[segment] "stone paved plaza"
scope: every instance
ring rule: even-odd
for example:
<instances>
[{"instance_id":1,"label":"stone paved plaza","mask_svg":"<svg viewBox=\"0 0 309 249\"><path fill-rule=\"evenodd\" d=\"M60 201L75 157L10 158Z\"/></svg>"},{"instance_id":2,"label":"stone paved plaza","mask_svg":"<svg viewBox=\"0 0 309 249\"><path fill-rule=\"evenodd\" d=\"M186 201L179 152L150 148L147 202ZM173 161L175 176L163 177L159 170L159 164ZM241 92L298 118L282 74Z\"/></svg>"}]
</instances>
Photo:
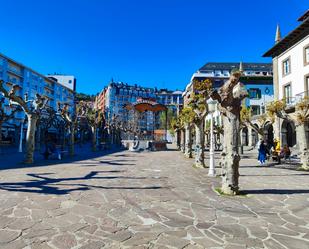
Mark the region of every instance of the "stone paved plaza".
<instances>
[{"instance_id":1,"label":"stone paved plaza","mask_svg":"<svg viewBox=\"0 0 309 249\"><path fill-rule=\"evenodd\" d=\"M220 177L208 178L206 169L192 169L193 160L187 159L178 151L171 150L163 152L150 152L136 153L123 151L101 156L97 153L96 157L83 160L45 166L25 167L17 166L13 169L7 169L6 162L1 161L0 202L0 249L40 249L57 248L61 249L78 248L88 249L111 248L191 248L224 248L228 249L255 248L272 248L305 249L309 247L309 173L294 170L288 167L268 166L258 166L256 160L246 158L241 161L240 178L241 189L245 191L247 195L235 197L220 196L213 190L220 186Z\"/></svg>"}]
</instances>

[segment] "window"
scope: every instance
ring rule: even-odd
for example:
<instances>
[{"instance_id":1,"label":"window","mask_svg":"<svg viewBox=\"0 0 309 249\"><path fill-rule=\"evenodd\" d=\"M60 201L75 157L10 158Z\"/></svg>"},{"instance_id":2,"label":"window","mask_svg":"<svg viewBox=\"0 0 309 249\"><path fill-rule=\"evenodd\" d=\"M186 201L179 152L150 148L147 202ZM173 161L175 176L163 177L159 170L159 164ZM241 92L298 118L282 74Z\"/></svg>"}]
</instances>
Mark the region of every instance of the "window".
<instances>
[{"instance_id":1,"label":"window","mask_svg":"<svg viewBox=\"0 0 309 249\"><path fill-rule=\"evenodd\" d=\"M289 58L283 61L283 76L288 75L291 71L291 67L290 58Z\"/></svg>"},{"instance_id":2,"label":"window","mask_svg":"<svg viewBox=\"0 0 309 249\"><path fill-rule=\"evenodd\" d=\"M305 78L305 96L309 96L309 75L306 75Z\"/></svg>"},{"instance_id":3,"label":"window","mask_svg":"<svg viewBox=\"0 0 309 249\"><path fill-rule=\"evenodd\" d=\"M291 84L288 84L284 86L284 97L286 101L287 104L291 103L292 99L291 100L292 96L292 93Z\"/></svg>"},{"instance_id":4,"label":"window","mask_svg":"<svg viewBox=\"0 0 309 249\"><path fill-rule=\"evenodd\" d=\"M71 84L72 82L72 80L69 80L68 83Z\"/></svg>"},{"instance_id":5,"label":"window","mask_svg":"<svg viewBox=\"0 0 309 249\"><path fill-rule=\"evenodd\" d=\"M252 105L251 107L252 113L252 115L259 115L260 113L260 106L256 105Z\"/></svg>"},{"instance_id":6,"label":"window","mask_svg":"<svg viewBox=\"0 0 309 249\"><path fill-rule=\"evenodd\" d=\"M221 70L215 70L215 76L221 76Z\"/></svg>"},{"instance_id":7,"label":"window","mask_svg":"<svg viewBox=\"0 0 309 249\"><path fill-rule=\"evenodd\" d=\"M307 45L304 49L304 65L308 65L309 63L309 45Z\"/></svg>"},{"instance_id":8,"label":"window","mask_svg":"<svg viewBox=\"0 0 309 249\"><path fill-rule=\"evenodd\" d=\"M261 97L261 90L257 88L250 88L249 91L249 95L250 99L260 99Z\"/></svg>"}]
</instances>

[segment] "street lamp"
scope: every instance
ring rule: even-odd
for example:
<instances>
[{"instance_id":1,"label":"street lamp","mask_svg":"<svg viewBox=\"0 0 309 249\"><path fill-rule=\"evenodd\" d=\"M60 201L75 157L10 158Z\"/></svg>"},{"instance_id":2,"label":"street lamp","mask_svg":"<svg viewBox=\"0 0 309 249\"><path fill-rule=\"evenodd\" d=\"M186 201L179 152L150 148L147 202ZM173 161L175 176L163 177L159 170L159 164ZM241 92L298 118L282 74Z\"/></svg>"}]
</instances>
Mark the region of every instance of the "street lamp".
<instances>
[{"instance_id":1,"label":"street lamp","mask_svg":"<svg viewBox=\"0 0 309 249\"><path fill-rule=\"evenodd\" d=\"M18 152L21 152L19 153L23 152L23 131L24 127L25 117L21 119L20 130L20 137L19 144L19 148Z\"/></svg>"},{"instance_id":2,"label":"street lamp","mask_svg":"<svg viewBox=\"0 0 309 249\"><path fill-rule=\"evenodd\" d=\"M208 176L212 176L212 177L216 176L215 166L214 153L214 137L213 118L213 114L216 112L217 108L217 101L212 99L209 99L207 102L208 106L208 110L210 114L211 118L211 122L210 127L211 128L210 133L210 147L209 151L210 157L209 169Z\"/></svg>"}]
</instances>

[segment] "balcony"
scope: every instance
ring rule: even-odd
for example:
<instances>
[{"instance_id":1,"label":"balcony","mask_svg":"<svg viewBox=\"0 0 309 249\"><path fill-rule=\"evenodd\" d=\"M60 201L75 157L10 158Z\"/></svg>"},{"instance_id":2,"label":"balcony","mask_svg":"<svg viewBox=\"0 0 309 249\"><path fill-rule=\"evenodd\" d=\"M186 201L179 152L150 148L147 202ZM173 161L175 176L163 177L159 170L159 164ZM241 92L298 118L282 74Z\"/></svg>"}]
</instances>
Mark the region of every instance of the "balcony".
<instances>
[{"instance_id":1,"label":"balcony","mask_svg":"<svg viewBox=\"0 0 309 249\"><path fill-rule=\"evenodd\" d=\"M51 91L54 91L54 89L51 85L47 84L45 84L47 85L43 86Z\"/></svg>"},{"instance_id":2,"label":"balcony","mask_svg":"<svg viewBox=\"0 0 309 249\"><path fill-rule=\"evenodd\" d=\"M23 77L22 72L22 71L12 67L8 67L7 70L9 72L19 77Z\"/></svg>"}]
</instances>

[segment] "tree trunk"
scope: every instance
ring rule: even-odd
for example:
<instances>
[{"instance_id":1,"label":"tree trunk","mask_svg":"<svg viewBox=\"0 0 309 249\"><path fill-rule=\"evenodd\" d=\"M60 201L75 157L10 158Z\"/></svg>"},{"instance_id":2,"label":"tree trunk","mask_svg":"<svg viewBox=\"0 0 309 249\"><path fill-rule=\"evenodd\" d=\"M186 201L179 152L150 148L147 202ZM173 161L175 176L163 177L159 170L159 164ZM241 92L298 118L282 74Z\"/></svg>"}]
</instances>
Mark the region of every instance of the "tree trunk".
<instances>
[{"instance_id":1,"label":"tree trunk","mask_svg":"<svg viewBox=\"0 0 309 249\"><path fill-rule=\"evenodd\" d=\"M39 118L40 117L35 114L27 114L28 122L27 132L26 137L26 144L25 163L29 164L33 163L35 144L35 134L37 122Z\"/></svg>"},{"instance_id":2,"label":"tree trunk","mask_svg":"<svg viewBox=\"0 0 309 249\"><path fill-rule=\"evenodd\" d=\"M71 124L70 129L70 139L69 148L69 152L70 156L74 156L74 149L75 137L74 132L75 128L73 124Z\"/></svg>"},{"instance_id":3,"label":"tree trunk","mask_svg":"<svg viewBox=\"0 0 309 249\"><path fill-rule=\"evenodd\" d=\"M301 167L302 169L309 170L309 157L308 144L306 136L306 128L305 124L302 124L296 127L297 141L297 142L299 146L299 150L301 163L302 164Z\"/></svg>"},{"instance_id":4,"label":"tree trunk","mask_svg":"<svg viewBox=\"0 0 309 249\"><path fill-rule=\"evenodd\" d=\"M181 150L181 133L178 129L175 133L176 142L177 150Z\"/></svg>"},{"instance_id":5,"label":"tree trunk","mask_svg":"<svg viewBox=\"0 0 309 249\"><path fill-rule=\"evenodd\" d=\"M180 142L180 149L182 153L185 153L185 130L183 129L181 129Z\"/></svg>"},{"instance_id":6,"label":"tree trunk","mask_svg":"<svg viewBox=\"0 0 309 249\"><path fill-rule=\"evenodd\" d=\"M228 117L224 116L223 118L224 126L224 145L221 164L222 168L222 192L229 195L234 195L238 193L239 189L238 183L239 177L239 164L240 158L238 150L239 138L239 134L240 116L236 110L236 114L229 112L227 113Z\"/></svg>"},{"instance_id":7,"label":"tree trunk","mask_svg":"<svg viewBox=\"0 0 309 249\"><path fill-rule=\"evenodd\" d=\"M192 131L190 125L191 124L186 124L185 127L185 156L188 158L192 158Z\"/></svg>"},{"instance_id":8,"label":"tree trunk","mask_svg":"<svg viewBox=\"0 0 309 249\"><path fill-rule=\"evenodd\" d=\"M203 168L205 167L204 158L204 129L203 120L200 120L194 124L195 128L195 136L196 140L195 145L195 162L194 166L199 168Z\"/></svg>"},{"instance_id":9,"label":"tree trunk","mask_svg":"<svg viewBox=\"0 0 309 249\"><path fill-rule=\"evenodd\" d=\"M96 126L92 126L91 128L92 132L92 151L96 151L97 149L97 145L96 147L97 143L97 130Z\"/></svg>"}]
</instances>

